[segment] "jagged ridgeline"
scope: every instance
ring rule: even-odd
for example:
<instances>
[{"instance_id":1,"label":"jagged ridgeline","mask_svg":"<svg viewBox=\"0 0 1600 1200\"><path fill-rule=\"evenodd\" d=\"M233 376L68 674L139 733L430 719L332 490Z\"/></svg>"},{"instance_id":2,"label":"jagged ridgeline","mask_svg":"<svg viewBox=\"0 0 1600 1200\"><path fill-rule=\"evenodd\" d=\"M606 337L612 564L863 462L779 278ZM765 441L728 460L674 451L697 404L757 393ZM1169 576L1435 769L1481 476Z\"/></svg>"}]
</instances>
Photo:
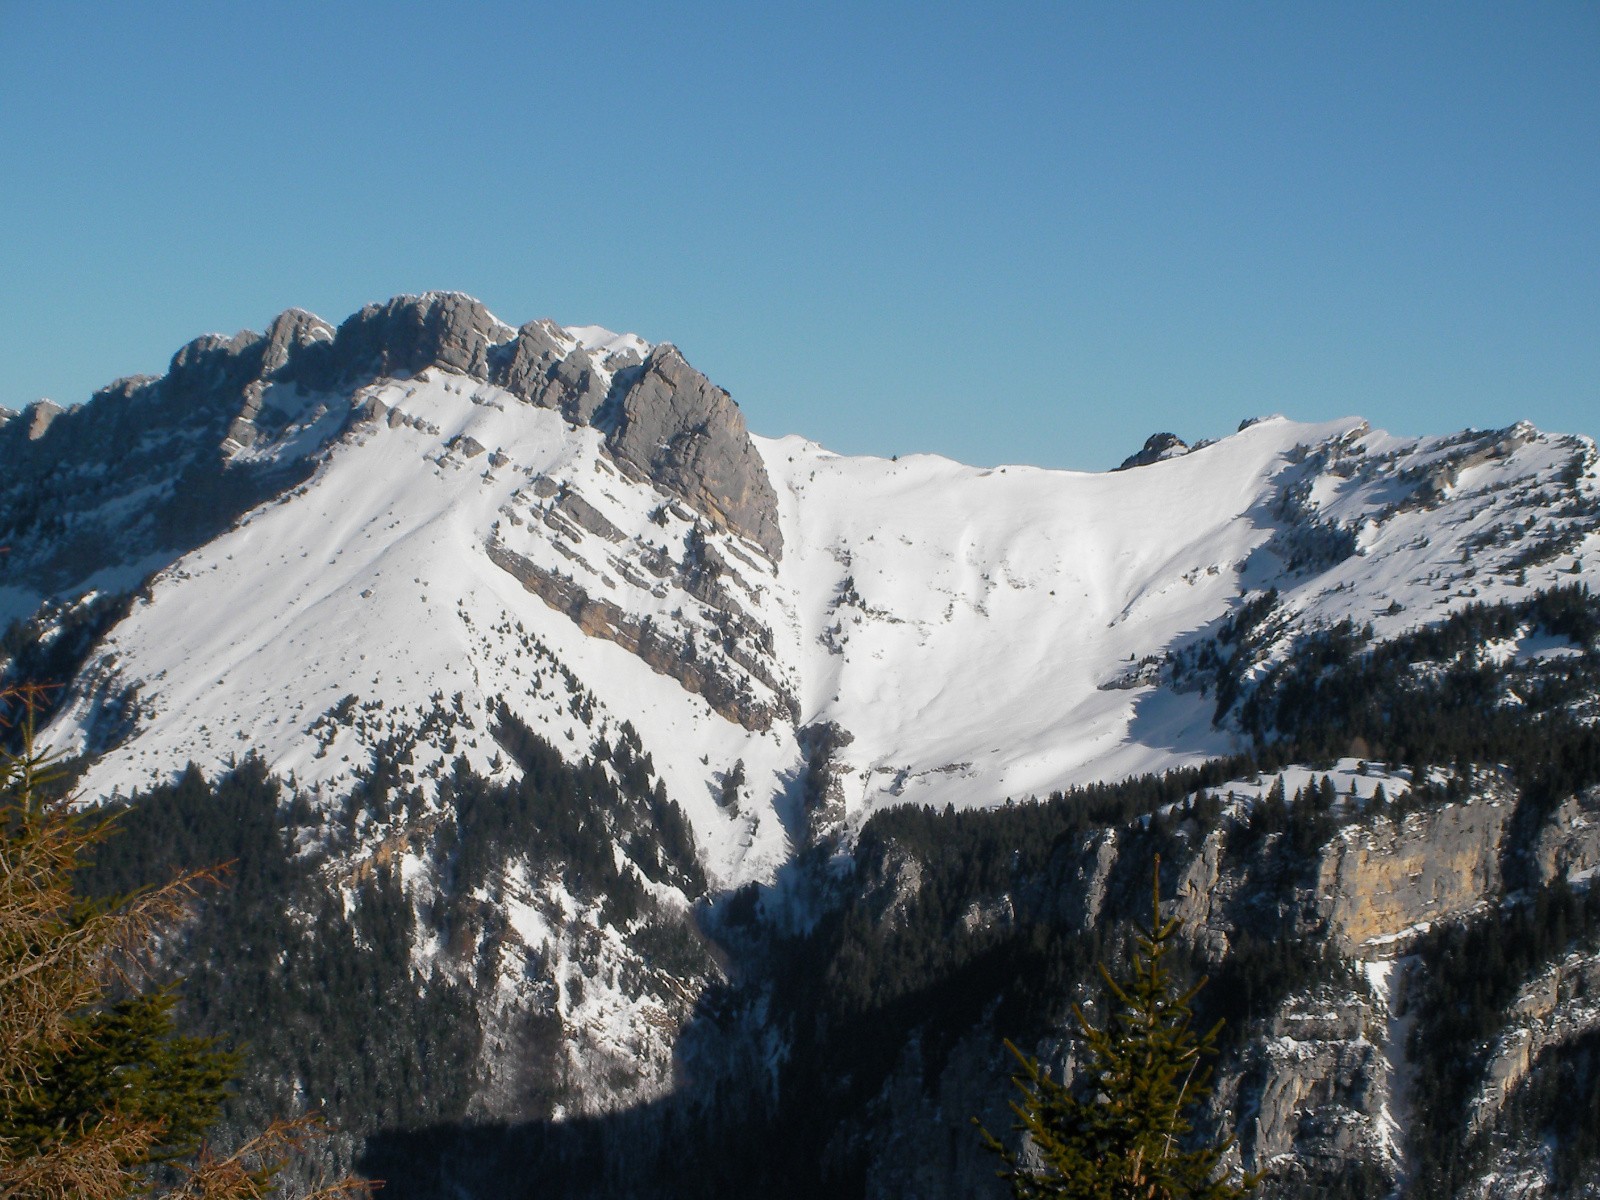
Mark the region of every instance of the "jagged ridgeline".
<instances>
[{"instance_id":1,"label":"jagged ridgeline","mask_svg":"<svg viewBox=\"0 0 1600 1200\"><path fill-rule=\"evenodd\" d=\"M96 892L124 890L181 865L235 864L169 949L189 1023L249 1049L231 1123L315 1105L343 1126L327 1152L407 1197L1002 1196L970 1119L1007 1128L1007 1037L1061 1072L1072 1070L1071 1004L1102 1005L1095 963L1120 961L1157 853L1205 1021L1228 1021L1203 1133L1234 1133L1240 1167L1266 1170L1265 1196L1479 1200L1600 1195L1600 931L1591 879L1600 862L1600 469L1592 440L1515 427L1398 439L1354 421L1255 420L1213 444L1162 434L1105 475L834 455L805 440L752 435L737 405L672 348L592 327L502 323L470 297L436 293L370 306L336 326L292 310L258 333L196 339L161 377L121 380L76 409L41 403L0 420L0 665L4 683L42 685L41 743L74 758L80 797L119 808L121 830L83 881Z\"/></svg>"}]
</instances>

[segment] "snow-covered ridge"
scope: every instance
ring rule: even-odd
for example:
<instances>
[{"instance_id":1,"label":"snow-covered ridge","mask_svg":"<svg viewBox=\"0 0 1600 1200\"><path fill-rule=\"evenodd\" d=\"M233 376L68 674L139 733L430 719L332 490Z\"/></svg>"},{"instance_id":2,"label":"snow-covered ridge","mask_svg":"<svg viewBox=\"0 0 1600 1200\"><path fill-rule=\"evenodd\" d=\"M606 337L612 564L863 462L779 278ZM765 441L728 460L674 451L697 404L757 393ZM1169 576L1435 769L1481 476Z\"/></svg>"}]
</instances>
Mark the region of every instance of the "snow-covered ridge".
<instances>
[{"instance_id":1,"label":"snow-covered ridge","mask_svg":"<svg viewBox=\"0 0 1600 1200\"><path fill-rule=\"evenodd\" d=\"M337 330L304 313L264 335L181 352L171 375L98 402L103 413L141 411L149 453L124 474L90 418L61 416L43 439L0 436L0 461L70 445L63 520L125 547L118 559L66 555L58 531L29 527L11 535L28 563L0 582L9 614L26 617L47 597L126 589L160 568L87 662L47 739L59 748L103 752L84 780L89 795L123 794L195 762L207 770L254 751L282 776L330 797L345 792L382 739L412 738L411 773L422 789L459 754L482 772L507 771L485 717L499 702L574 758L626 721L637 730L671 796L686 808L717 884L769 877L818 828L854 828L883 804L990 805L1079 783L1189 764L1235 748L1234 735L1213 725L1215 697L1173 668L1249 597L1277 590L1265 662L1307 632L1347 618L1390 637L1478 602L1512 598L1600 573L1594 442L1531 429L1398 440L1350 419L1311 425L1266 418L1225 439L1124 471L1100 474L835 455L801 438L750 438L733 403L667 347L590 326L504 325L468 298L435 296L363 310ZM258 479L237 519L172 554L161 538L198 439L194 415L212 405L226 461L216 480ZM6 494L13 523L26 499Z\"/></svg>"},{"instance_id":2,"label":"snow-covered ridge","mask_svg":"<svg viewBox=\"0 0 1600 1200\"><path fill-rule=\"evenodd\" d=\"M638 335L631 333L616 333L598 325L562 326L564 334L572 338L577 345L607 357L632 354L643 360L653 347Z\"/></svg>"}]
</instances>

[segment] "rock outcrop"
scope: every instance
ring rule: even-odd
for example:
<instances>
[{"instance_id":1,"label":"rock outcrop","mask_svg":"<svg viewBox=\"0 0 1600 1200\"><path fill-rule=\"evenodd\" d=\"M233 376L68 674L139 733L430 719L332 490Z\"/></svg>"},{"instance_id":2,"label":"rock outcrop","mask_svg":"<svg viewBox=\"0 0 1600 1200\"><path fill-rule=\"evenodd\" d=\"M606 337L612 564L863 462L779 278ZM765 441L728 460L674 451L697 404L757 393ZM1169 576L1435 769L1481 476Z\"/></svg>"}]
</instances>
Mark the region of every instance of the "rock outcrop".
<instances>
[{"instance_id":1,"label":"rock outcrop","mask_svg":"<svg viewBox=\"0 0 1600 1200\"><path fill-rule=\"evenodd\" d=\"M347 422L361 422L376 412L359 392L374 380L440 368L501 387L531 404L555 409L574 424L599 424L608 430L607 449L619 465L683 501L715 528L746 538L775 561L782 551L774 492L736 404L665 345L644 365L628 345L593 351L547 319L511 329L478 301L461 293L432 292L365 306L335 328L304 309L287 309L260 332L201 335L178 350L163 377L131 376L102 389L85 405L66 409L44 400L0 422L0 451L9 474L0 487L0 534L10 541L9 579L48 596L69 575L80 577L128 560L184 550L219 531L255 504L305 478L320 444L303 443L287 456L259 452L293 425L315 419L349 400ZM169 476L181 478L166 500L137 511L113 502L115 489L146 496ZM94 516L74 523L78 536L62 540L57 525L80 507ZM103 474L107 460L120 464L114 481Z\"/></svg>"},{"instance_id":2,"label":"rock outcrop","mask_svg":"<svg viewBox=\"0 0 1600 1200\"><path fill-rule=\"evenodd\" d=\"M464 294L431 292L420 296L400 296L381 304L368 305L342 322L325 354L306 355L304 366L295 365L295 380L326 391L382 376L414 373L434 365L486 380L491 346L510 340L514 331L493 317L482 303Z\"/></svg>"},{"instance_id":3,"label":"rock outcrop","mask_svg":"<svg viewBox=\"0 0 1600 1200\"><path fill-rule=\"evenodd\" d=\"M586 635L614 642L639 657L656 672L677 680L687 691L703 696L712 709L727 719L756 732L768 730L776 717L793 719L797 704L760 658L745 651L729 655L739 668L773 692L774 700L762 700L753 693L748 681L696 654L692 644L677 637L672 630L633 616L603 597L593 596L575 580L545 569L492 540L485 546L488 558L552 608L569 616Z\"/></svg>"},{"instance_id":4,"label":"rock outcrop","mask_svg":"<svg viewBox=\"0 0 1600 1200\"><path fill-rule=\"evenodd\" d=\"M583 347L571 348L568 336L551 321L543 319L523 325L509 346L500 347L491 364L490 380L531 404L558 410L574 424L591 424L611 392L615 370L639 362L631 351L610 359L610 369L601 369L593 354Z\"/></svg>"},{"instance_id":5,"label":"rock outcrop","mask_svg":"<svg viewBox=\"0 0 1600 1200\"><path fill-rule=\"evenodd\" d=\"M430 293L367 306L341 324L333 338L289 359L281 374L305 385L328 390L387 375L412 374L434 365L500 386L532 404L555 409L575 424L595 423L613 403L617 409L606 443L618 462L686 502L718 528L749 538L775 560L782 554L775 494L735 402L687 363L672 345L657 346L639 370L628 352L610 355L604 365L549 320L533 321L514 331L496 319L479 301L457 293Z\"/></svg>"},{"instance_id":6,"label":"rock outcrop","mask_svg":"<svg viewBox=\"0 0 1600 1200\"><path fill-rule=\"evenodd\" d=\"M1470 1126L1476 1132L1497 1114L1519 1083L1528 1077L1543 1052L1600 1028L1600 956L1573 954L1523 987L1509 1009L1509 1026L1497 1037L1485 1073L1483 1084L1471 1107Z\"/></svg>"},{"instance_id":7,"label":"rock outcrop","mask_svg":"<svg viewBox=\"0 0 1600 1200\"><path fill-rule=\"evenodd\" d=\"M331 342L335 335L335 330L319 317L300 309L289 309L275 317L268 325L262 347L259 368L262 377L276 377L305 346Z\"/></svg>"},{"instance_id":8,"label":"rock outcrop","mask_svg":"<svg viewBox=\"0 0 1600 1200\"><path fill-rule=\"evenodd\" d=\"M1493 792L1482 798L1411 815L1399 823L1388 821L1347 828L1323 851L1316 882L1319 905L1337 943L1346 954L1377 943L1402 939L1422 923L1461 916L1501 891L1500 850L1513 807L1508 798Z\"/></svg>"},{"instance_id":9,"label":"rock outcrop","mask_svg":"<svg viewBox=\"0 0 1600 1200\"><path fill-rule=\"evenodd\" d=\"M61 407L48 400L42 399L28 406L25 412L27 436L30 441L36 441L46 433L53 422L63 411Z\"/></svg>"},{"instance_id":10,"label":"rock outcrop","mask_svg":"<svg viewBox=\"0 0 1600 1200\"><path fill-rule=\"evenodd\" d=\"M1170 432L1159 432L1149 436L1140 451L1127 457L1116 469L1123 470L1150 465L1166 459L1178 457L1188 453L1191 447L1176 435Z\"/></svg>"},{"instance_id":11,"label":"rock outcrop","mask_svg":"<svg viewBox=\"0 0 1600 1200\"><path fill-rule=\"evenodd\" d=\"M782 549L774 492L736 404L666 344L656 348L640 368L630 351L612 352L604 362L548 320L533 321L514 331L497 320L479 301L457 293L430 293L367 306L341 324L331 341L307 342L308 352L287 357L278 374L310 387L328 390L387 375L412 374L434 365L500 386L529 403L558 410L572 423L593 424L615 406L606 446L620 464L685 501L718 528L751 540L776 561Z\"/></svg>"},{"instance_id":12,"label":"rock outcrop","mask_svg":"<svg viewBox=\"0 0 1600 1200\"><path fill-rule=\"evenodd\" d=\"M643 477L680 496L719 527L758 544L774 561L781 557L782 539L778 524L776 496L739 411L729 395L691 367L672 344L664 344L652 350L639 377L622 398L618 422L606 439L614 458Z\"/></svg>"},{"instance_id":13,"label":"rock outcrop","mask_svg":"<svg viewBox=\"0 0 1600 1200\"><path fill-rule=\"evenodd\" d=\"M1541 883L1547 883L1558 877L1571 877L1600 866L1600 787L1592 787L1562 803L1545 823L1534 841L1532 849L1535 868Z\"/></svg>"},{"instance_id":14,"label":"rock outcrop","mask_svg":"<svg viewBox=\"0 0 1600 1200\"><path fill-rule=\"evenodd\" d=\"M1244 1073L1260 1081L1255 1103L1255 1114L1246 1131L1247 1147L1258 1169L1293 1157L1300 1162L1333 1166L1371 1155L1376 1141L1372 1121L1383 1105L1383 1056L1367 1035L1374 1015L1356 994L1323 988L1314 993L1291 996L1247 1056Z\"/></svg>"}]
</instances>

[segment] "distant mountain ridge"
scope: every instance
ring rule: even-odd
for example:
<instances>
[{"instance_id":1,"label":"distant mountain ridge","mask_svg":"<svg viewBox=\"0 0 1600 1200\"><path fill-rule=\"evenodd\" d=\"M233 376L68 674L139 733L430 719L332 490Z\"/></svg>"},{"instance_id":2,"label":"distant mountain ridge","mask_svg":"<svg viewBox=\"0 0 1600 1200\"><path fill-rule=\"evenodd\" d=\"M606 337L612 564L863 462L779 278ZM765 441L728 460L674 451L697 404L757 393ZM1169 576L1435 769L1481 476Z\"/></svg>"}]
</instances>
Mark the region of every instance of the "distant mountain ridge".
<instances>
[{"instance_id":1,"label":"distant mountain ridge","mask_svg":"<svg viewBox=\"0 0 1600 1200\"><path fill-rule=\"evenodd\" d=\"M303 731L347 692L419 705L436 689L493 702L509 650L487 631L513 616L557 640L613 720L632 720L709 840L746 843L713 873L761 874L791 854L805 827L859 821L879 803L994 803L1067 784L1197 761L1234 742L1193 666L1240 596L1277 589L1276 639L1255 653L1282 654L1307 631L1339 618L1373 622L1381 638L1458 608L1600 569L1582 540L1593 535L1594 443L1512 429L1406 441L1372 432L1355 420L1305 427L1275 417L1174 459L1163 442L1149 466L1102 476L1003 467L979 471L932 457L847 459L798 440L753 438L727 394L693 371L672 346L543 321L512 328L457 293L404 297L367 307L336 328L292 309L261 334L209 335L182 347L161 379L123 380L66 412L34 408L0 427L0 525L10 546L1 598L8 619L29 619L40 604L146 589L79 681L50 737L64 747L116 748L89 776L89 786L123 791L174 773L189 757L219 765L241 744L307 783L328 774L306 761ZM804 729L837 726L850 741L838 750L826 812L799 814L792 781L804 763ZM441 654L427 681L404 668L421 647L381 669L403 628L439 632L441 617L477 648ZM318 647L316 629L384 629L363 682L348 665L351 652ZM742 823L731 830L706 776L740 763L750 785ZM243 653L279 679L282 702L217 687ZM210 682L182 703L167 681L182 671ZM327 696L294 696L299 732L275 710L286 702L289 687ZM478 601L460 594L460 581L483 575ZM402 557L416 598L396 595ZM287 632L297 614L325 615L298 634ZM195 610L219 614L197 641Z\"/></svg>"},{"instance_id":2,"label":"distant mountain ridge","mask_svg":"<svg viewBox=\"0 0 1600 1200\"><path fill-rule=\"evenodd\" d=\"M1430 787L1334 685L1373 661L1368 687L1482 688L1484 712L1515 711L1530 731L1600 719L1587 667L1600 649L1580 615L1600 574L1600 460L1593 438L1531 427L1397 439L1352 418L1312 424L1271 416L1207 445L1157 433L1117 471L1099 474L836 455L802 438L752 435L736 402L667 344L544 320L511 327L467 295L434 292L367 306L337 325L291 309L258 334L206 335L177 351L165 376L120 379L79 407L0 411L0 603L5 678L56 685L44 743L80 759L86 800L194 792L245 771L247 803L279 804L286 871L304 870L306 892L279 914L288 938L317 904L382 907L420 1002L445 994L475 1047L474 1078L451 1083L466 1114L563 1120L665 1104L700 1053L709 1079L763 1054L777 1080L786 1036L742 1023L765 1004L795 1003L778 957L843 913L888 929L933 904L977 944L1033 921L1091 928L1146 835L1154 802L1128 800L1093 838L1063 817L1056 848L998 892L925 891L948 868L902 812L945 811L952 846L1016 801L1179 770L1199 771L1176 859L1198 947L1229 963L1268 907L1311 946L1373 971L1439 921L1591 869L1588 835L1565 840L1497 774L1509 758L1463 759L1421 817L1389 820L1371 783L1388 779L1390 801ZM1313 826L1246 830L1269 761L1327 809ZM1263 1155L1303 1164L1328 1149L1280 1095L1260 1135ZM1375 1009L1344 994L1329 1072L1395 1070L1362 1057L1360 1022L1399 1002L1386 991ZM1360 1146L1391 1183L1403 1138L1354 1101ZM743 994L706 936L750 949L767 1001ZM1440 863L1400 870L1435 853L1471 865L1464 891ZM1276 745L1316 747L1320 763L1273 761ZM705 1031L707 998L722 989L731 1007ZM1129 783L1127 796L1166 796L1165 785ZM1254 1084L1231 1082L1241 1121Z\"/></svg>"}]
</instances>

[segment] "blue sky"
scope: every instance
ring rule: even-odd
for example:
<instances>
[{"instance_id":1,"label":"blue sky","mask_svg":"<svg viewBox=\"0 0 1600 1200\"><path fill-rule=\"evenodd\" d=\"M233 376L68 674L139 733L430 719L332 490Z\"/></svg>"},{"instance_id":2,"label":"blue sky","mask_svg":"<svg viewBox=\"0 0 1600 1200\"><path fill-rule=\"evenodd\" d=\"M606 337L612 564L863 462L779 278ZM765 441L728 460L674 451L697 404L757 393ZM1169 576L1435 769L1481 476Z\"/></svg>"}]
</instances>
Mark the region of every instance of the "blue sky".
<instances>
[{"instance_id":1,"label":"blue sky","mask_svg":"<svg viewBox=\"0 0 1600 1200\"><path fill-rule=\"evenodd\" d=\"M972 462L1108 468L1157 429L1213 438L1263 411L1311 420L1358 414L1402 434L1504 425L1524 416L1549 429L1600 434L1600 4L727 4L83 3L0 0L0 403L15 408L43 395L70 403L120 374L156 371L196 333L258 327L289 305L338 320L364 302L436 287L468 290L513 324L542 315L669 340L740 402L758 433L801 432L843 452L938 452Z\"/></svg>"}]
</instances>

